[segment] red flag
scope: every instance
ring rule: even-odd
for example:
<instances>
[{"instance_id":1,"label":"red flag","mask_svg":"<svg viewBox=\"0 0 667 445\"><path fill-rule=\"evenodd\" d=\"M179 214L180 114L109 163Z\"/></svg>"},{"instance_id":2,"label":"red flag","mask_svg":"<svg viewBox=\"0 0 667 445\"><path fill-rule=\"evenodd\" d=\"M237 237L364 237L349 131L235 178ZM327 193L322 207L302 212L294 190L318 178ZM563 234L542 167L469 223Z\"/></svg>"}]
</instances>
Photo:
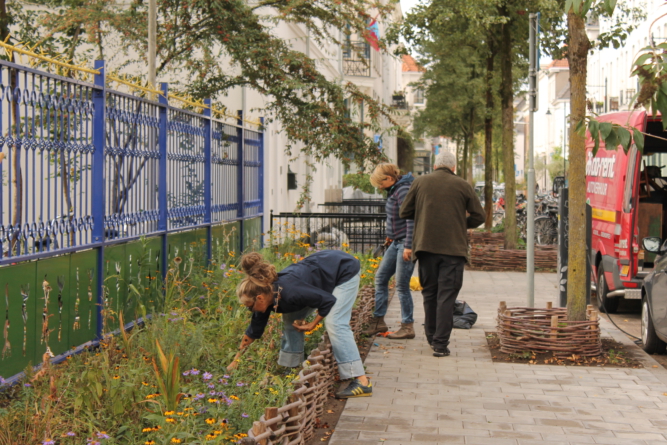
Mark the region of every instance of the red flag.
<instances>
[{"instance_id":1,"label":"red flag","mask_svg":"<svg viewBox=\"0 0 667 445\"><path fill-rule=\"evenodd\" d=\"M376 51L380 51L379 36L379 27L377 21L373 18L367 27L364 33L364 37L371 47L373 47Z\"/></svg>"}]
</instances>

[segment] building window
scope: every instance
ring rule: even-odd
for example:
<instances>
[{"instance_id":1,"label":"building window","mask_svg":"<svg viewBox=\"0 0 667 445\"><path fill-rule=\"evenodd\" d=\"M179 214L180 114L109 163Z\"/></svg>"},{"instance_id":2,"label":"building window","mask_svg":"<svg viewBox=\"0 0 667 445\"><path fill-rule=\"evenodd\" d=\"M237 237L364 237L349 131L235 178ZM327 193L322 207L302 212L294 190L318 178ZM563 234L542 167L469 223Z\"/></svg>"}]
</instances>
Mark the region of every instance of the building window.
<instances>
[{"instance_id":1,"label":"building window","mask_svg":"<svg viewBox=\"0 0 667 445\"><path fill-rule=\"evenodd\" d=\"M414 98L414 103L417 104L424 104L425 99L424 90L420 88L413 90Z\"/></svg>"}]
</instances>

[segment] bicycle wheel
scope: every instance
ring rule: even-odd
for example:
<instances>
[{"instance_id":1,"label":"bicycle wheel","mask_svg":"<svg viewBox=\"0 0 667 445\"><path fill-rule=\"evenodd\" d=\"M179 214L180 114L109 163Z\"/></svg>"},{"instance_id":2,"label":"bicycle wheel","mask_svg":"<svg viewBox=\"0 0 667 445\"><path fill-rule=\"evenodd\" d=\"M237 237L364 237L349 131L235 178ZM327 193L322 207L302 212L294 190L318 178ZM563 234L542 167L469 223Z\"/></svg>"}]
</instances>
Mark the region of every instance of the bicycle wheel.
<instances>
[{"instance_id":1,"label":"bicycle wheel","mask_svg":"<svg viewBox=\"0 0 667 445\"><path fill-rule=\"evenodd\" d=\"M542 216L535 219L534 223L535 235L535 244L543 246L555 244L554 234L558 232L557 231L551 218L546 216Z\"/></svg>"}]
</instances>

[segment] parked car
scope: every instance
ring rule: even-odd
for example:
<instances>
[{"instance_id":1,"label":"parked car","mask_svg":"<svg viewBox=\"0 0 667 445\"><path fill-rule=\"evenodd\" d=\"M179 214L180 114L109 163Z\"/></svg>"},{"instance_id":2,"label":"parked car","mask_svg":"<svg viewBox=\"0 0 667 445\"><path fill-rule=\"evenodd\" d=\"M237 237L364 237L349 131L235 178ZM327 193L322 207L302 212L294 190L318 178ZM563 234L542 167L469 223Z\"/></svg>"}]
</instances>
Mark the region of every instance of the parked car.
<instances>
[{"instance_id":1,"label":"parked car","mask_svg":"<svg viewBox=\"0 0 667 445\"><path fill-rule=\"evenodd\" d=\"M667 344L667 240L663 241L657 237L648 237L643 239L642 243L645 251L657 254L654 263L654 268L644 279L642 289L641 336L643 348L647 353L663 353Z\"/></svg>"}]
</instances>

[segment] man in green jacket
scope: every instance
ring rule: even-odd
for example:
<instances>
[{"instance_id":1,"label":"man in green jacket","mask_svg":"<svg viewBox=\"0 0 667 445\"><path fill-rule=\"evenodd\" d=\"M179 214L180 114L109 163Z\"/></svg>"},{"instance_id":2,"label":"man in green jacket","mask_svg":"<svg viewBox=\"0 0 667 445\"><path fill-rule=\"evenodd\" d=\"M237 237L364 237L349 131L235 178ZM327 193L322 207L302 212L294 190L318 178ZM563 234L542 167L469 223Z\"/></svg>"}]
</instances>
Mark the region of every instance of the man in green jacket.
<instances>
[{"instance_id":1,"label":"man in green jacket","mask_svg":"<svg viewBox=\"0 0 667 445\"><path fill-rule=\"evenodd\" d=\"M477 227L485 222L485 214L480 202L471 185L461 178L455 175L456 159L454 154L442 151L436 158L433 173L416 178L402 204L399 214L402 219L414 219L412 261L419 261L419 274L425 312L425 334L435 357L449 356L450 352L448 346L453 323L454 304L462 285L464 266L467 259L467 229ZM404 253L408 260L409 252Z\"/></svg>"}]
</instances>

